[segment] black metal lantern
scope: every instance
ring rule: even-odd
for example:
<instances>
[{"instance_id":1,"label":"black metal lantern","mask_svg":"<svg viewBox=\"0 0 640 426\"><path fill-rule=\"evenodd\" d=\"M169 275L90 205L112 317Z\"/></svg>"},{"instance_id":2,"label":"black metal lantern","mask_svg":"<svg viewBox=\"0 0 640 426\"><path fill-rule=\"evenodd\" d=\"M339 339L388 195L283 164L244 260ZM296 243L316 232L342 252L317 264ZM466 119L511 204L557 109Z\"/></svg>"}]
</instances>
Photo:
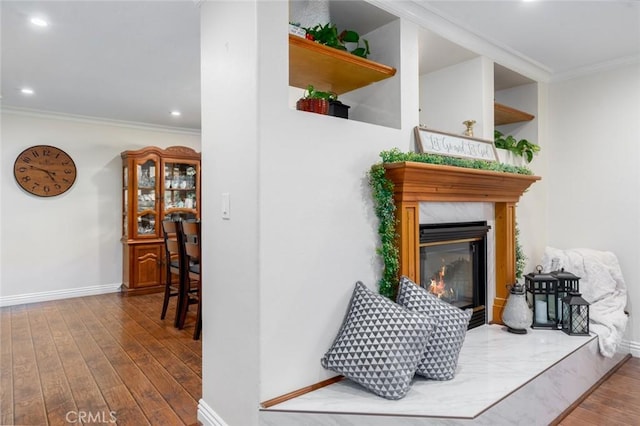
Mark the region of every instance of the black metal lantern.
<instances>
[{"instance_id":1,"label":"black metal lantern","mask_svg":"<svg viewBox=\"0 0 640 426\"><path fill-rule=\"evenodd\" d=\"M589 335L589 303L581 297L581 294L577 292L571 292L563 299L562 312L562 330L569 335Z\"/></svg>"},{"instance_id":2,"label":"black metal lantern","mask_svg":"<svg viewBox=\"0 0 640 426\"><path fill-rule=\"evenodd\" d=\"M548 273L542 273L542 266L536 266L537 273L533 272L525 275L525 283L528 295L527 295L533 309L533 319L532 328L553 329L557 329L559 322L559 315L561 308L558 303L557 294L557 289L558 279Z\"/></svg>"},{"instance_id":3,"label":"black metal lantern","mask_svg":"<svg viewBox=\"0 0 640 426\"><path fill-rule=\"evenodd\" d=\"M562 267L560 270L551 272L551 275L558 279L557 288L557 305L559 308L558 314L559 322L562 321L565 316L562 310L563 306L563 301L571 292L579 293L579 283L580 277L575 276L573 273L566 271ZM559 327L563 327L561 323L559 323Z\"/></svg>"}]
</instances>

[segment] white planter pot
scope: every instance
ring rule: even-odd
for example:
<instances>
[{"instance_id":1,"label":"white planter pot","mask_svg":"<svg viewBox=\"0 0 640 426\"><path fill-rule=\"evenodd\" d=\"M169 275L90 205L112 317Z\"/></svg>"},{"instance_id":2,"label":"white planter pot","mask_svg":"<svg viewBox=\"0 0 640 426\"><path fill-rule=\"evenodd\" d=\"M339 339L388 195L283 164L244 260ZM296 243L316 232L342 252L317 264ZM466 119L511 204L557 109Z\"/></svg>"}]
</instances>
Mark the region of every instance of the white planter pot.
<instances>
[{"instance_id":1,"label":"white planter pot","mask_svg":"<svg viewBox=\"0 0 640 426\"><path fill-rule=\"evenodd\" d=\"M516 155L512 152L501 148L496 148L498 156L498 159L501 163L522 167L526 166L527 164L524 158Z\"/></svg>"}]
</instances>

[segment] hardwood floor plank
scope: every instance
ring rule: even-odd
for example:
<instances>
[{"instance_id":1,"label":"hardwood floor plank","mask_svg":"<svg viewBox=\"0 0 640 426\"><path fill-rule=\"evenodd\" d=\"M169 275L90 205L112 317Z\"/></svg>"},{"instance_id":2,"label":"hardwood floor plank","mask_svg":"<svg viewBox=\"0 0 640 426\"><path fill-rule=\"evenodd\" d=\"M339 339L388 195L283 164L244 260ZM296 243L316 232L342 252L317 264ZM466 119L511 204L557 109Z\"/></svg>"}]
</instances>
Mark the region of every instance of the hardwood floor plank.
<instances>
[{"instance_id":1,"label":"hardwood floor plank","mask_svg":"<svg viewBox=\"0 0 640 426\"><path fill-rule=\"evenodd\" d=\"M584 425L640 425L640 358L630 358L605 381L581 402L575 409L558 423L563 426Z\"/></svg>"},{"instance_id":2,"label":"hardwood floor plank","mask_svg":"<svg viewBox=\"0 0 640 426\"><path fill-rule=\"evenodd\" d=\"M39 374L35 352L32 342L27 310L22 306L12 308L12 319L11 323L13 362L12 374L13 378L14 416L12 424L38 425L47 423L46 410L40 385Z\"/></svg>"},{"instance_id":3,"label":"hardwood floor plank","mask_svg":"<svg viewBox=\"0 0 640 426\"><path fill-rule=\"evenodd\" d=\"M121 346L121 337L116 334L111 334L109 328L113 327L120 329L117 321L112 321L112 317L108 319L102 318L105 311L101 310L99 316L92 316L93 310L89 307L76 304L74 313L68 313L71 319L76 315L84 314L82 316L85 320L84 324L87 326L104 355L108 358L111 366L123 383L127 385L134 399L141 401L148 406L148 410L143 410L148 413L165 408L165 402L157 393L151 383L146 378L139 368L130 358Z\"/></svg>"},{"instance_id":4,"label":"hardwood floor plank","mask_svg":"<svg viewBox=\"0 0 640 426\"><path fill-rule=\"evenodd\" d=\"M169 404L174 412L188 425L198 420L192 406L198 402L183 387L164 367L155 357L154 353L150 352L148 348L156 339L140 326L131 315L123 312L119 324L111 326L108 331L114 335L119 336L121 345L133 362L144 367L143 372L160 394ZM120 310L117 306L104 304L103 309L108 317L112 314L121 314Z\"/></svg>"},{"instance_id":5,"label":"hardwood floor plank","mask_svg":"<svg viewBox=\"0 0 640 426\"><path fill-rule=\"evenodd\" d=\"M169 343L165 332L156 325L146 316L136 311L128 313L137 324L134 326L129 326L131 332L155 358L196 401L200 399L201 395L201 357L181 345ZM150 335L155 338L146 338Z\"/></svg>"},{"instance_id":6,"label":"hardwood floor plank","mask_svg":"<svg viewBox=\"0 0 640 426\"><path fill-rule=\"evenodd\" d=\"M150 424L141 409L138 405L126 386L123 384L105 390L103 394L108 404L115 414L118 424L123 425L131 424L132 425L139 425Z\"/></svg>"},{"instance_id":7,"label":"hardwood floor plank","mask_svg":"<svg viewBox=\"0 0 640 426\"><path fill-rule=\"evenodd\" d=\"M144 301L139 302L135 301L137 309L133 310L128 309L132 302L126 298L122 298L119 300L112 300L112 303L118 304L121 308L138 314L137 320L144 328L149 330L155 337L161 337L161 340L168 339L171 335L172 349L183 359L196 361L192 367L198 369L194 370L197 374L201 375L201 348L202 344L200 340L193 340L192 336L193 332L192 328L186 327L182 330L176 329L173 325L172 319L175 308L170 309L165 320L160 320L161 298L154 299L149 297Z\"/></svg>"},{"instance_id":8,"label":"hardwood floor plank","mask_svg":"<svg viewBox=\"0 0 640 426\"><path fill-rule=\"evenodd\" d=\"M54 340L71 393L78 412L96 415L109 412L109 408L101 393L100 389L84 359L79 347L73 335L78 329L78 324L68 322L64 318L72 308L71 304L66 300L61 300L56 303L57 310L49 315L50 324L54 324L58 333L54 336Z\"/></svg>"},{"instance_id":9,"label":"hardwood floor plank","mask_svg":"<svg viewBox=\"0 0 640 426\"><path fill-rule=\"evenodd\" d=\"M10 307L0 308L0 424L5 425L12 424L14 415L13 410L14 401L13 396L13 377L12 372L13 368L12 353L11 311Z\"/></svg>"},{"instance_id":10,"label":"hardwood floor plank","mask_svg":"<svg viewBox=\"0 0 640 426\"><path fill-rule=\"evenodd\" d=\"M76 409L75 405L69 403L73 398L70 387L63 369L62 361L59 358L57 349L49 328L48 314L50 310L40 309L42 310L31 309L28 313L32 334L33 344L36 349L36 359L40 373L40 382L46 408L49 413L58 407L63 405L69 409Z\"/></svg>"},{"instance_id":11,"label":"hardwood floor plank","mask_svg":"<svg viewBox=\"0 0 640 426\"><path fill-rule=\"evenodd\" d=\"M99 328L94 321L91 332L96 334L96 341L116 371L147 418L151 420L158 412L172 411L171 407L144 372L146 365L138 365L125 348L130 344L131 338L121 324L128 323L126 315L119 315L108 310L104 304L100 304L96 300L86 301L87 305L83 309L90 312L95 312L98 304L100 308L100 315L94 317L101 326ZM190 412L196 415L192 402ZM113 321L114 316L119 321ZM174 412L173 416L179 419ZM181 399L180 404L184 403Z\"/></svg>"}]
</instances>

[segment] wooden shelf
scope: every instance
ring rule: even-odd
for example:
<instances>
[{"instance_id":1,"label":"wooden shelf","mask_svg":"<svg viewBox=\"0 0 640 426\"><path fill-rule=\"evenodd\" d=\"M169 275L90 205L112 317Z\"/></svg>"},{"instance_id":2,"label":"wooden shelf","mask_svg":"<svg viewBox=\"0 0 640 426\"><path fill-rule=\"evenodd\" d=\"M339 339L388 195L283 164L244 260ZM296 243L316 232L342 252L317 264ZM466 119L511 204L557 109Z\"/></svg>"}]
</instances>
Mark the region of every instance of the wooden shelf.
<instances>
[{"instance_id":1,"label":"wooden shelf","mask_svg":"<svg viewBox=\"0 0 640 426\"><path fill-rule=\"evenodd\" d=\"M533 120L535 116L530 114L498 103L494 103L494 124L495 126Z\"/></svg>"},{"instance_id":2,"label":"wooden shelf","mask_svg":"<svg viewBox=\"0 0 640 426\"><path fill-rule=\"evenodd\" d=\"M344 51L333 48L290 34L289 39L289 85L304 89L310 84L314 86L316 90L334 92L339 95L368 85L375 82L394 76L396 72L395 68L368 60Z\"/></svg>"}]
</instances>

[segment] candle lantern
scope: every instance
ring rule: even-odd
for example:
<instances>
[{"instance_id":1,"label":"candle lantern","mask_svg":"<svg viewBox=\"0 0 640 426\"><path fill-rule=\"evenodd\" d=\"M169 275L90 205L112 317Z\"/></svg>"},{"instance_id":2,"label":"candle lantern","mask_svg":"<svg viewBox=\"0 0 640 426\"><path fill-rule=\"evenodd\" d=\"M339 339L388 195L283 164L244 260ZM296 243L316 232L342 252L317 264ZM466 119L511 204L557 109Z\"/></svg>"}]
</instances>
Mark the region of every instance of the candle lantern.
<instances>
[{"instance_id":1,"label":"candle lantern","mask_svg":"<svg viewBox=\"0 0 640 426\"><path fill-rule=\"evenodd\" d=\"M572 292L579 293L579 282L580 278L562 268L560 270L551 272L551 275L558 279L557 288L557 306L559 307L558 316L559 322L558 326L562 327L562 322L565 317L563 310L564 306L563 302L566 296L567 296Z\"/></svg>"},{"instance_id":2,"label":"candle lantern","mask_svg":"<svg viewBox=\"0 0 640 426\"><path fill-rule=\"evenodd\" d=\"M586 300L582 298L580 293L575 292L571 292L563 299L562 318L561 325L564 332L570 335L589 335L589 304Z\"/></svg>"},{"instance_id":3,"label":"candle lantern","mask_svg":"<svg viewBox=\"0 0 640 426\"><path fill-rule=\"evenodd\" d=\"M532 328L553 329L557 329L559 322L559 313L561 308L558 304L557 293L557 289L558 279L548 273L542 273L542 266L538 265L536 268L537 272L532 272L525 275L525 282L528 299L532 306L533 310L533 319Z\"/></svg>"}]
</instances>

